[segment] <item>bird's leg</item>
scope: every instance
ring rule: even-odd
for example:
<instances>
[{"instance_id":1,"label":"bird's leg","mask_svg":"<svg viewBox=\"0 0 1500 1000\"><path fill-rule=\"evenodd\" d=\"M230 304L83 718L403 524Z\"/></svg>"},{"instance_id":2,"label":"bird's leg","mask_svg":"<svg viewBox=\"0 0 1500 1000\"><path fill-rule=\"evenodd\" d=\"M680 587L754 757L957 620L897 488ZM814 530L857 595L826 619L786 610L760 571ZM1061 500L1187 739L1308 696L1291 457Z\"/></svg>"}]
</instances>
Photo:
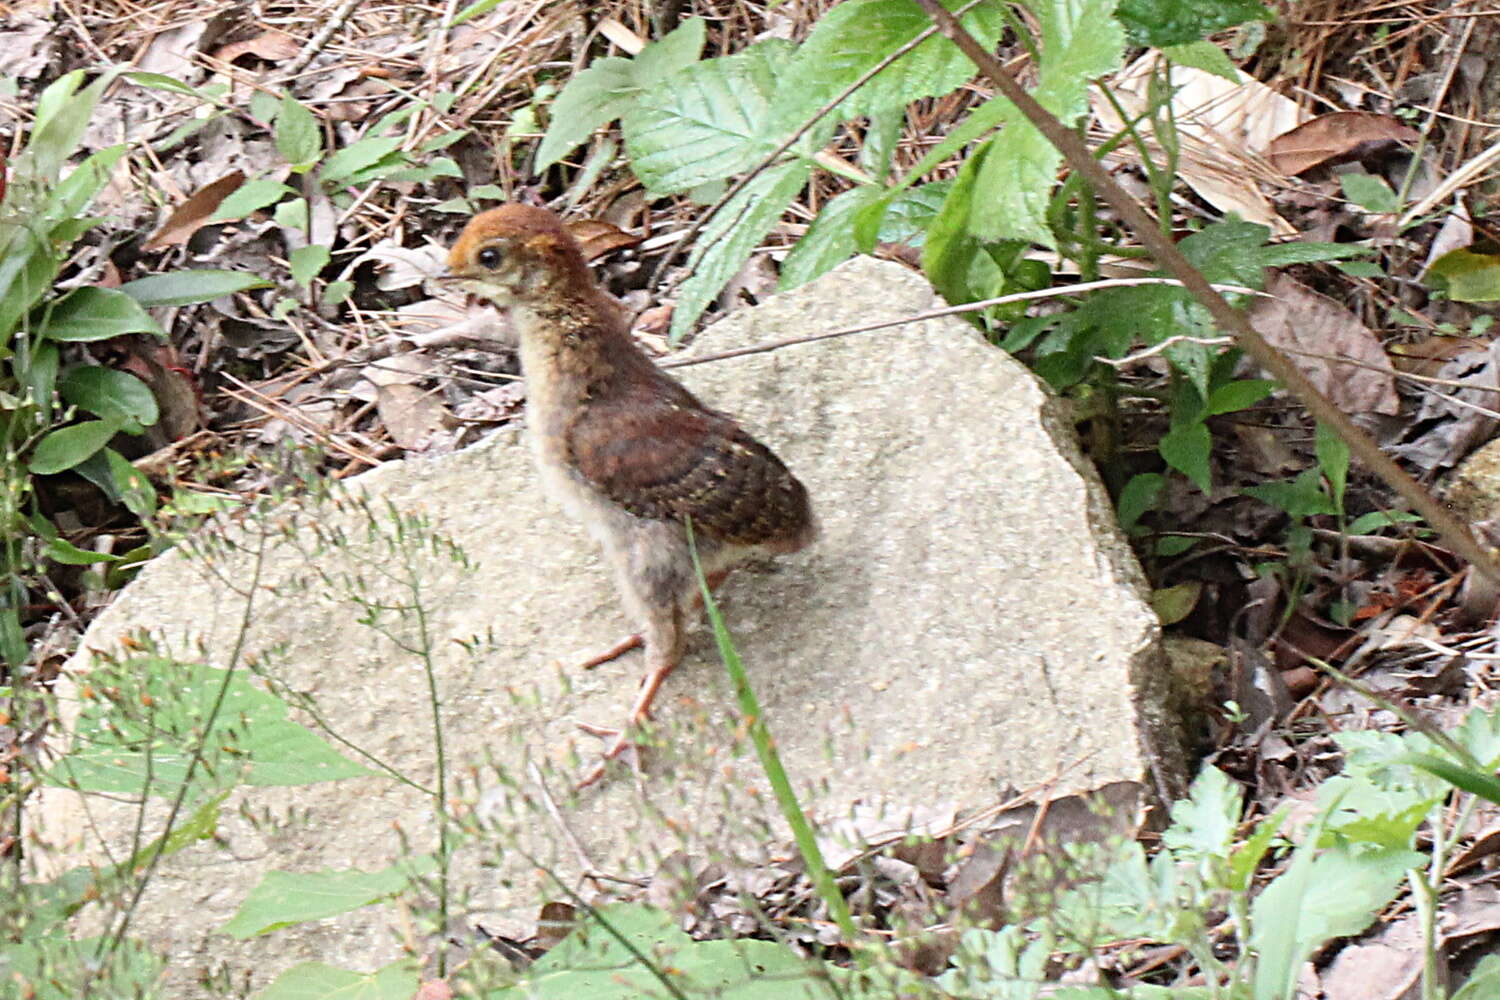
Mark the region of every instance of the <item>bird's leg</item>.
<instances>
[{"instance_id":1,"label":"bird's leg","mask_svg":"<svg viewBox=\"0 0 1500 1000\"><path fill-rule=\"evenodd\" d=\"M649 718L652 703L664 680L676 667L681 657L683 642L683 616L681 606L675 601L667 607L653 607L648 614L643 643L645 647L648 671L642 679L636 697L624 726L617 730L593 726L581 726L592 734L614 739L598 761L577 784L580 789L594 783L603 776L608 762L635 746L630 734Z\"/></svg>"},{"instance_id":2,"label":"bird's leg","mask_svg":"<svg viewBox=\"0 0 1500 1000\"><path fill-rule=\"evenodd\" d=\"M633 633L624 637L609 647L581 661L578 665L578 669L588 670L611 661L632 650L645 644L644 636L640 633ZM709 591L714 591L728 575L728 570L721 570L706 576ZM585 730L595 735L614 735L614 730L602 730L598 727L582 725ZM702 605L702 593L694 593L692 608L695 613Z\"/></svg>"}]
</instances>

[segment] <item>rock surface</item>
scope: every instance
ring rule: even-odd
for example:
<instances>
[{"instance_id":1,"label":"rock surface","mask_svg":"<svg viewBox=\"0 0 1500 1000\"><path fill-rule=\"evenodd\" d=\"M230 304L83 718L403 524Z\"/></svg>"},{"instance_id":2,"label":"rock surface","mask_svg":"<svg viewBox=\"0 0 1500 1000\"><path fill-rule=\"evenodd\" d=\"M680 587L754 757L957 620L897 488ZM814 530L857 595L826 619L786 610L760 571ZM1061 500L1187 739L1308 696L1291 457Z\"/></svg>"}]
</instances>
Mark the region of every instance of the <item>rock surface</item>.
<instances>
[{"instance_id":1,"label":"rock surface","mask_svg":"<svg viewBox=\"0 0 1500 1000\"><path fill-rule=\"evenodd\" d=\"M709 404L735 414L808 484L824 531L811 549L766 568L740 571L719 591L724 614L791 777L811 815L828 822L876 802L898 809L944 801L969 811L993 805L1011 790L1047 786L1060 794L1136 782L1148 798L1179 787L1185 769L1177 730L1163 702L1157 623L1145 603L1140 571L1116 528L1107 497L1036 379L953 317L680 368L676 373ZM450 908L450 927L523 933L543 899L561 897L542 866L575 884L584 852L602 872L648 875L670 850L748 849L781 833L753 756L740 756L732 694L706 628L696 630L687 657L658 700L661 729L674 748L650 754L640 783L625 772L569 801L568 777L596 746L573 722L616 723L636 687L638 652L586 673L563 667L628 630L609 579L586 536L542 497L527 451L508 433L456 455L391 463L356 480L375 508L419 513L467 552L468 567L429 551L417 558L453 801L475 803L492 832L460 843L454 880L466 894ZM256 568L249 554L215 561L222 580L254 593L254 607L179 550L154 561L87 633L85 649L108 650L129 630L148 629L181 657L202 643L209 662L224 667L248 616L245 646L262 669L315 699L321 720L342 738L427 785L437 771L427 677L420 660L358 621L360 607L297 582L312 569L367 578L371 599L403 599L402 561L364 537L363 514L347 505L276 514L272 526L301 525L300 543L272 541ZM164 861L133 920L132 932L168 953L173 996L196 996L201 975L221 966L260 985L302 959L368 970L401 954L392 910L376 907L239 942L217 932L267 870L375 869L436 844L432 800L409 786L379 775L299 787L239 789L224 810L217 837ZM810 285L736 314L705 332L692 349L700 354L920 313L942 305L922 278L897 265L858 258ZM46 872L94 858L77 796L49 789L31 816L29 857ZM128 842L136 810L91 797L87 815L114 848ZM348 547L308 555L307 524L348 531ZM420 637L410 615L392 629L409 644ZM550 814L538 782L543 774L562 811Z\"/></svg>"}]
</instances>

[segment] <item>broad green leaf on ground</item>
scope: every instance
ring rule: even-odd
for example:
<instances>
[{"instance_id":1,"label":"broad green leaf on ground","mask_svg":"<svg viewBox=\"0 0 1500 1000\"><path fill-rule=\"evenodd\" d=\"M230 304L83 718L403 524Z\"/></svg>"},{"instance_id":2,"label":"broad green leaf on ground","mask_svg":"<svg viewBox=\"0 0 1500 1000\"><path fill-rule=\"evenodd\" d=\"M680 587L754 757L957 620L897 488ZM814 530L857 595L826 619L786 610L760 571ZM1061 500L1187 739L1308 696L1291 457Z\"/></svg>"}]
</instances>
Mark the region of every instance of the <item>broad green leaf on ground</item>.
<instances>
[{"instance_id":1,"label":"broad green leaf on ground","mask_svg":"<svg viewBox=\"0 0 1500 1000\"><path fill-rule=\"evenodd\" d=\"M354 182L360 173L380 163L399 149L401 140L395 137L383 136L370 136L335 151L324 162L319 171L319 178L326 185L336 186L345 182Z\"/></svg>"},{"instance_id":2,"label":"broad green leaf on ground","mask_svg":"<svg viewBox=\"0 0 1500 1000\"><path fill-rule=\"evenodd\" d=\"M275 142L278 152L291 165L294 172L301 173L313 166L321 156L323 149L321 131L316 117L301 103L287 95L281 102L275 125Z\"/></svg>"},{"instance_id":3,"label":"broad green leaf on ground","mask_svg":"<svg viewBox=\"0 0 1500 1000\"><path fill-rule=\"evenodd\" d=\"M311 244L292 251L289 257L290 270L294 281L304 288L309 286L313 280L329 262L331 255L329 248L322 244Z\"/></svg>"},{"instance_id":4,"label":"broad green leaf on ground","mask_svg":"<svg viewBox=\"0 0 1500 1000\"><path fill-rule=\"evenodd\" d=\"M214 222L233 221L243 218L280 200L287 195L297 195L296 191L283 183L267 178L260 178L244 183L222 201L210 221Z\"/></svg>"},{"instance_id":5,"label":"broad green leaf on ground","mask_svg":"<svg viewBox=\"0 0 1500 1000\"><path fill-rule=\"evenodd\" d=\"M1203 768L1193 782L1187 798L1174 803L1171 809L1171 826L1162 834L1162 844L1182 857L1225 857L1234 839L1242 808L1242 795L1240 787L1217 768L1209 765Z\"/></svg>"},{"instance_id":6,"label":"broad green leaf on ground","mask_svg":"<svg viewBox=\"0 0 1500 1000\"><path fill-rule=\"evenodd\" d=\"M1040 58L1035 99L1071 128L1088 109L1088 90L1091 80L1119 68L1123 60L1124 34L1113 17L1115 0L1031 0L1026 4L1040 25ZM1049 246L1053 243L1046 221L1046 211L1062 156L1028 121L1012 118L996 139L994 148L978 178L969 230L982 240L1020 239Z\"/></svg>"},{"instance_id":7,"label":"broad green leaf on ground","mask_svg":"<svg viewBox=\"0 0 1500 1000\"><path fill-rule=\"evenodd\" d=\"M65 401L103 418L116 418L122 422L133 421L137 427L151 426L158 420L158 407L154 396L149 388L137 378L129 373L99 366L79 365L69 369L58 382L57 387Z\"/></svg>"},{"instance_id":8,"label":"broad green leaf on ground","mask_svg":"<svg viewBox=\"0 0 1500 1000\"><path fill-rule=\"evenodd\" d=\"M146 276L122 285L119 290L128 295L143 307L177 306L201 303L241 291L271 286L272 282L244 272L214 269L176 271Z\"/></svg>"},{"instance_id":9,"label":"broad green leaf on ground","mask_svg":"<svg viewBox=\"0 0 1500 1000\"><path fill-rule=\"evenodd\" d=\"M1500 255L1478 252L1468 249L1456 249L1445 254L1432 263L1426 273L1429 283L1446 292L1450 299L1461 302L1487 302L1500 300Z\"/></svg>"},{"instance_id":10,"label":"broad green leaf on ground","mask_svg":"<svg viewBox=\"0 0 1500 1000\"><path fill-rule=\"evenodd\" d=\"M103 340L129 333L147 333L164 336L156 323L134 299L118 290L86 286L74 290L53 304L45 322L44 333L47 338L56 341L78 342Z\"/></svg>"},{"instance_id":11,"label":"broad green leaf on ground","mask_svg":"<svg viewBox=\"0 0 1500 1000\"><path fill-rule=\"evenodd\" d=\"M598 909L598 920L590 919L534 964L514 987L491 994L495 1000L551 1000L633 1000L645 996L669 995L659 976L666 976L676 989L688 997L712 996L724 1000L781 1000L794 997L815 1000L834 997L822 978L788 948L776 942L753 940L692 941L665 912L634 905L612 905ZM646 967L635 953L645 956L657 970ZM621 944L622 936L632 947ZM613 933L599 922L607 922Z\"/></svg>"},{"instance_id":12,"label":"broad green leaf on ground","mask_svg":"<svg viewBox=\"0 0 1500 1000\"><path fill-rule=\"evenodd\" d=\"M1451 996L1451 1000L1489 1000L1500 995L1500 955L1490 954L1481 959L1462 988Z\"/></svg>"},{"instance_id":13,"label":"broad green leaf on ground","mask_svg":"<svg viewBox=\"0 0 1500 1000\"><path fill-rule=\"evenodd\" d=\"M932 21L914 0L847 0L825 14L799 49L786 75L795 85L783 88L777 99L777 121L794 126L835 97L881 61L932 26ZM974 64L948 39L936 33L876 75L842 103L834 115L842 120L907 106L912 100L944 94L966 83L975 73ZM963 17L962 23L987 50L997 42L1006 25L1000 5L984 3ZM950 10L961 6L961 0L943 0Z\"/></svg>"},{"instance_id":14,"label":"broad green leaf on ground","mask_svg":"<svg viewBox=\"0 0 1500 1000\"><path fill-rule=\"evenodd\" d=\"M73 468L101 450L121 428L123 421L116 419L88 421L51 431L39 441L28 464L29 472L40 475L54 474Z\"/></svg>"},{"instance_id":15,"label":"broad green leaf on ground","mask_svg":"<svg viewBox=\"0 0 1500 1000\"><path fill-rule=\"evenodd\" d=\"M853 255L857 248L854 231L854 217L856 213L884 196L883 188L867 185L843 192L824 205L815 217L812 225L782 263L779 287L783 290L791 289L814 279Z\"/></svg>"},{"instance_id":16,"label":"broad green leaf on ground","mask_svg":"<svg viewBox=\"0 0 1500 1000\"><path fill-rule=\"evenodd\" d=\"M253 995L252 1000L411 1000L420 985L418 963L408 959L399 961L372 973L359 973L318 962L301 963L281 975L271 984Z\"/></svg>"},{"instance_id":17,"label":"broad green leaf on ground","mask_svg":"<svg viewBox=\"0 0 1500 1000\"><path fill-rule=\"evenodd\" d=\"M804 186L811 169L810 164L800 159L766 171L752 181L717 213L699 235L697 248L689 261L690 276L681 287L672 317L670 339L675 342L688 332L701 313L736 272Z\"/></svg>"},{"instance_id":18,"label":"broad green leaf on ground","mask_svg":"<svg viewBox=\"0 0 1500 1000\"><path fill-rule=\"evenodd\" d=\"M1251 20L1272 20L1275 16L1265 6L1253 0L1120 0L1117 15L1125 27L1132 45L1146 45L1158 48L1198 41L1215 32Z\"/></svg>"},{"instance_id":19,"label":"broad green leaf on ground","mask_svg":"<svg viewBox=\"0 0 1500 1000\"><path fill-rule=\"evenodd\" d=\"M269 871L250 892L231 919L218 930L241 940L298 923L320 919L363 907L403 892L414 874L433 867L429 857L371 872L358 870L302 872Z\"/></svg>"},{"instance_id":20,"label":"broad green leaf on ground","mask_svg":"<svg viewBox=\"0 0 1500 1000\"><path fill-rule=\"evenodd\" d=\"M657 195L678 192L747 170L773 151L795 126L772 120L772 102L787 85L788 43L772 39L757 43L739 54L694 63L671 75L665 82L644 92L622 119L622 129L633 172ZM798 148L806 153L806 141Z\"/></svg>"},{"instance_id":21,"label":"broad green leaf on ground","mask_svg":"<svg viewBox=\"0 0 1500 1000\"><path fill-rule=\"evenodd\" d=\"M237 672L226 678L225 671L199 664L182 664L159 656L141 656L113 668L97 668L92 680L103 691L107 683L99 671L109 669L111 699L97 695L83 700L75 750L58 761L44 776L51 783L90 792L167 796L175 793L186 777L196 748L201 745L201 760L194 772L194 782L217 789L238 782L254 785L301 785L372 773L334 752L321 738L287 718L288 706L274 695L255 687L249 674ZM222 705L215 716L213 706L226 679L228 684Z\"/></svg>"},{"instance_id":22,"label":"broad green leaf on ground","mask_svg":"<svg viewBox=\"0 0 1500 1000\"><path fill-rule=\"evenodd\" d=\"M658 86L669 76L695 62L701 52L706 33L706 21L693 17L662 39L647 45L635 58L605 57L592 61L588 67L572 77L552 104L549 126L538 148L536 170L540 172L560 159L585 140L599 127L625 114L647 88Z\"/></svg>"},{"instance_id":23,"label":"broad green leaf on ground","mask_svg":"<svg viewBox=\"0 0 1500 1000\"><path fill-rule=\"evenodd\" d=\"M1254 986L1255 1000L1273 1000L1292 995L1297 974L1304 960L1330 939L1361 933L1397 895L1409 869L1422 867L1427 860L1424 854L1400 848L1361 849L1363 845L1338 844L1312 858L1308 852L1315 835L1310 835L1287 870L1260 893L1252 904L1250 946L1259 956Z\"/></svg>"}]
</instances>

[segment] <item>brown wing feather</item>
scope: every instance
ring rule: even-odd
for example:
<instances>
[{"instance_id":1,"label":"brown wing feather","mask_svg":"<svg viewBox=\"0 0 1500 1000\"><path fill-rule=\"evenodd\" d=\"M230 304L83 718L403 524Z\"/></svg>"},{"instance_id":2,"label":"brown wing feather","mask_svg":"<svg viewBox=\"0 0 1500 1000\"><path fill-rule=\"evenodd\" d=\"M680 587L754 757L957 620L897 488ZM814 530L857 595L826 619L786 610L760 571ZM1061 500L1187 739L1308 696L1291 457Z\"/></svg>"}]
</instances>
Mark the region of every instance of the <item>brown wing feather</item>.
<instances>
[{"instance_id":1,"label":"brown wing feather","mask_svg":"<svg viewBox=\"0 0 1500 1000\"><path fill-rule=\"evenodd\" d=\"M597 490L639 517L681 521L690 517L696 530L730 544L800 547L806 541L812 518L806 490L773 452L746 433L731 418L702 408L690 395L680 389L681 395L635 395L615 401L595 401L583 410L569 428L568 441L575 467Z\"/></svg>"}]
</instances>

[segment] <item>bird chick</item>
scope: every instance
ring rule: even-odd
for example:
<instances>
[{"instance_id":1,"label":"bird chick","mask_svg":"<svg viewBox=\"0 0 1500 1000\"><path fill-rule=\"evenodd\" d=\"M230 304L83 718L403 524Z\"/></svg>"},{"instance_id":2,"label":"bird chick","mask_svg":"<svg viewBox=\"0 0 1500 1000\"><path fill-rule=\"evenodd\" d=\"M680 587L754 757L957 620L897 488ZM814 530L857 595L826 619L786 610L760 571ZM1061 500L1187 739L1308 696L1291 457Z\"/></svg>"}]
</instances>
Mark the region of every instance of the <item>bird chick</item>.
<instances>
[{"instance_id":1,"label":"bird chick","mask_svg":"<svg viewBox=\"0 0 1500 1000\"><path fill-rule=\"evenodd\" d=\"M519 336L530 442L546 490L587 526L611 563L626 612L641 630L586 665L601 662L643 643L647 670L625 726L581 786L602 776L605 762L630 746L628 731L648 718L654 695L682 657L686 614L696 608L698 593L686 528L688 522L705 575L715 583L735 564L757 556L798 551L810 543L817 530L806 489L773 452L745 432L731 417L708 408L649 359L631 338L623 312L594 279L577 244L553 212L516 203L478 214L467 224L450 251L447 275L506 312Z\"/></svg>"}]
</instances>

